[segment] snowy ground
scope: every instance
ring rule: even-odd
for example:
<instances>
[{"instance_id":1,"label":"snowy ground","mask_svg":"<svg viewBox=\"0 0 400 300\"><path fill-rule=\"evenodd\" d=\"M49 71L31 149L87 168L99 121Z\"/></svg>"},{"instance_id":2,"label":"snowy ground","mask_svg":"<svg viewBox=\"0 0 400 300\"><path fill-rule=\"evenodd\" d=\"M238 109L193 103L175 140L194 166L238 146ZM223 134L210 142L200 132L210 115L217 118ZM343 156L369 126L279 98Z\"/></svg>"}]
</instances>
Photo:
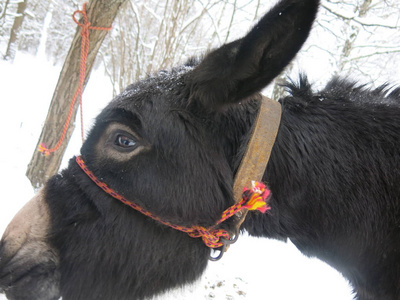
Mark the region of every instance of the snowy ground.
<instances>
[{"instance_id":1,"label":"snowy ground","mask_svg":"<svg viewBox=\"0 0 400 300\"><path fill-rule=\"evenodd\" d=\"M249 299L253 300L264 299L278 300L283 299L309 300L352 299L351 290L347 283L337 272L318 260L306 258L293 245L265 239L259 239L243 236L225 255L221 261L214 263L210 262L209 267L200 281L184 288L156 298L157 300L166 299ZM3 196L0 202L0 235L20 207L35 194L25 174L26 168L36 144L58 76L60 67L54 67L44 60L19 54L13 65L0 60L0 92L2 108L0 112L1 139L0 156L0 167L4 171L0 173L0 182ZM92 75L84 98L87 129L92 119L111 98L111 86L99 71ZM80 141L78 129L67 151L66 158L79 153ZM0 300L5 300L4 296L0 295Z\"/></svg>"}]
</instances>

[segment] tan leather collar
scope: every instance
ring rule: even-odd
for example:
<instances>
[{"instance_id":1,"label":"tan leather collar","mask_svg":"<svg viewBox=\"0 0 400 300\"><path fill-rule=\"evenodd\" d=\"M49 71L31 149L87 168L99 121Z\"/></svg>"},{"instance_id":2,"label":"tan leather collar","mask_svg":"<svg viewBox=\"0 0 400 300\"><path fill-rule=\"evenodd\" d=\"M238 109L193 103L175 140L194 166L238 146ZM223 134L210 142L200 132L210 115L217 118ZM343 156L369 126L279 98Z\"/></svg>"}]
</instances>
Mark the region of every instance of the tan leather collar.
<instances>
[{"instance_id":1,"label":"tan leather collar","mask_svg":"<svg viewBox=\"0 0 400 300\"><path fill-rule=\"evenodd\" d=\"M255 122L253 126L253 132L248 144L235 178L233 190L235 202L239 202L242 197L243 189L245 187L251 187L251 181L261 181L266 169L279 128L281 116L281 107L280 103L264 96L262 96L260 108ZM247 210L245 210L240 213L237 228L239 229L247 214Z\"/></svg>"}]
</instances>

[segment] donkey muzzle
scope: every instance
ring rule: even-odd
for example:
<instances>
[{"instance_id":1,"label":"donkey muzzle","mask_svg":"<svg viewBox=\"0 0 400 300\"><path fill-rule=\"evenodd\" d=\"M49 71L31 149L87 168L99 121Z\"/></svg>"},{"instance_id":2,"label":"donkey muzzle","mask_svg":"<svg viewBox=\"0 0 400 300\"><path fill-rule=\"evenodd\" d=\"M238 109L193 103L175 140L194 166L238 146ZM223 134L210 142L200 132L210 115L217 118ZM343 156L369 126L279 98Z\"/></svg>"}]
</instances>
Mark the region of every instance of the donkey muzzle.
<instances>
[{"instance_id":1,"label":"donkey muzzle","mask_svg":"<svg viewBox=\"0 0 400 300\"><path fill-rule=\"evenodd\" d=\"M6 229L0 242L0 292L4 292L9 300L27 299L32 299L51 300L59 298L59 290L60 274L58 270L59 261L57 252L49 245L47 240L50 224L50 219L48 207L45 201L45 193L42 189L18 212Z\"/></svg>"}]
</instances>

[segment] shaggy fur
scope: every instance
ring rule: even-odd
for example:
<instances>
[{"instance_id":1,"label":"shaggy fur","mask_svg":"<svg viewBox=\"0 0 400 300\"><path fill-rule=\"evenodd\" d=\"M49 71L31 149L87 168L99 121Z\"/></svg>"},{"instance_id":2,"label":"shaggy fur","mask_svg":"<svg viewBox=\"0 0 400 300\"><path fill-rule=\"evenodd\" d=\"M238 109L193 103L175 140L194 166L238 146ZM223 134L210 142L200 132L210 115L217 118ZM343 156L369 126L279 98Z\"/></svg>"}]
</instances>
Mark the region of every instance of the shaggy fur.
<instances>
[{"instance_id":1,"label":"shaggy fur","mask_svg":"<svg viewBox=\"0 0 400 300\"><path fill-rule=\"evenodd\" d=\"M259 105L259 91L277 75L295 55L307 37L318 7L318 0L282 0L244 38L223 46L199 60L192 60L182 67L160 72L130 86L107 106L98 117L81 151L84 160L95 175L121 194L170 222L185 226L196 225L211 226L219 219L221 212L233 203L232 194L233 179L243 154ZM389 92L386 86L373 91L345 80L333 79L321 92L313 92L305 76L301 76L299 83L287 83L289 95L282 99L282 121L264 178L272 190L271 210L268 214L250 213L242 227L252 235L291 240L306 255L318 257L339 270L352 284L359 300L400 299L400 151L400 121L399 88ZM50 294L45 300L62 296L64 300L97 299L143 299L197 279L205 269L210 251L201 241L153 221L112 198L101 190L84 174L72 159L68 168L47 183L44 190L51 220L47 243L58 252L57 274L61 274L58 295ZM0 286L10 299L40 299L36 295L43 295L34 273L20 265L5 250L8 241L3 241L0 248ZM228 230L234 225L231 219L222 225ZM40 265L35 268L46 274L46 266Z\"/></svg>"},{"instance_id":2,"label":"shaggy fur","mask_svg":"<svg viewBox=\"0 0 400 300\"><path fill-rule=\"evenodd\" d=\"M305 255L317 257L334 267L350 280L359 299L400 299L400 187L398 183L400 179L400 105L399 88L390 93L384 88L371 90L343 80L334 79L320 93L313 93L307 80L303 77L298 85L288 84L291 95L281 100L283 110L281 127L264 178L269 184L273 193L271 201L271 214L262 216L253 214L246 220L245 227L252 235L290 239Z\"/></svg>"}]
</instances>

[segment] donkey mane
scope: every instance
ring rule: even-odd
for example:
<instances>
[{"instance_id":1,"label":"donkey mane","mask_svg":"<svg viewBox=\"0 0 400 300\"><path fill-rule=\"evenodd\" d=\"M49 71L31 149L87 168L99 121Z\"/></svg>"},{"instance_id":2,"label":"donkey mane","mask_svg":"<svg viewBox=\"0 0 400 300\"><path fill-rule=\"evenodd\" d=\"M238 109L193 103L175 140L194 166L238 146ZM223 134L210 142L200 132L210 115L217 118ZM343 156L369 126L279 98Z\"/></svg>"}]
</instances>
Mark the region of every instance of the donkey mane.
<instances>
[{"instance_id":1,"label":"donkey mane","mask_svg":"<svg viewBox=\"0 0 400 300\"><path fill-rule=\"evenodd\" d=\"M316 100L312 97L319 97L321 101L324 99L331 99L337 101L344 101L357 102L361 105L366 104L378 104L398 106L399 105L400 87L391 85L387 83L381 85L373 89L370 84L361 84L355 80L351 80L337 76L331 79L321 91L314 92L306 74L300 73L297 81L289 78L282 86L286 88L286 92L291 96L289 100L294 101L294 99L302 100L305 102Z\"/></svg>"}]
</instances>

